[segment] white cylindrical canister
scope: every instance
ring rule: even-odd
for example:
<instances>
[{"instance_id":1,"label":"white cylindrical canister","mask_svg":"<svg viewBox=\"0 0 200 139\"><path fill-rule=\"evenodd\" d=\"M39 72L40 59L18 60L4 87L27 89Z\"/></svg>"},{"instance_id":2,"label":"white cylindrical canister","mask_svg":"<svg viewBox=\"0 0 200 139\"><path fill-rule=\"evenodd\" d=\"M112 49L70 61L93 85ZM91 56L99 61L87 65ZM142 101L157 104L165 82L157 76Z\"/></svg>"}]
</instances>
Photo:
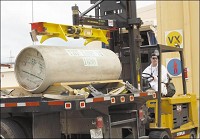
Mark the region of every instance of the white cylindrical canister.
<instances>
[{"instance_id":1,"label":"white cylindrical canister","mask_svg":"<svg viewBox=\"0 0 200 139\"><path fill-rule=\"evenodd\" d=\"M51 84L58 82L74 82L91 81L114 80L119 79L122 69L120 61L118 57L115 53L110 50L102 48L94 49L96 48L82 47L74 48L59 46L43 46L41 45L37 46L33 45L26 48L21 51L18 55L16 59L15 66L15 75L19 85L27 91L34 93L40 93L47 89Z\"/></svg>"}]
</instances>

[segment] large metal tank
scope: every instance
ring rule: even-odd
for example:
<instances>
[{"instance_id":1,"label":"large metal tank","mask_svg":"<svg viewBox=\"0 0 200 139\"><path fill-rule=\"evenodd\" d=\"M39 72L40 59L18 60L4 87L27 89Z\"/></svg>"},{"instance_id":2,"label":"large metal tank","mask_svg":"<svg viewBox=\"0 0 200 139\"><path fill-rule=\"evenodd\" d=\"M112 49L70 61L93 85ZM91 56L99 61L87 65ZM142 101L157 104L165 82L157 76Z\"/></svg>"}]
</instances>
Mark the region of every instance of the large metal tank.
<instances>
[{"instance_id":1,"label":"large metal tank","mask_svg":"<svg viewBox=\"0 0 200 139\"><path fill-rule=\"evenodd\" d=\"M50 85L56 82L70 82L91 81L112 80L119 79L122 69L120 61L118 57L115 53L110 50L101 48L99 49L84 47L74 48L59 46L40 46L42 45L37 46L33 45L26 48L21 51L18 55L16 59L15 66L15 75L18 82L21 87L30 92L35 93L40 93L47 89Z\"/></svg>"}]
</instances>

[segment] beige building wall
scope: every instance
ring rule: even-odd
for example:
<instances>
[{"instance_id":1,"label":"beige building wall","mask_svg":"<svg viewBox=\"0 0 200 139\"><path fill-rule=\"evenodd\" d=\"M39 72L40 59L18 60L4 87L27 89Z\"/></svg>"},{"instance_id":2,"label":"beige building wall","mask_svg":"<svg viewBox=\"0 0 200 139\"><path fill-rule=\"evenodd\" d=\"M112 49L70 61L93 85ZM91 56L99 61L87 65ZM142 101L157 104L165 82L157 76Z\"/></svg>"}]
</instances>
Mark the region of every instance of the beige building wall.
<instances>
[{"instance_id":1,"label":"beige building wall","mask_svg":"<svg viewBox=\"0 0 200 139\"><path fill-rule=\"evenodd\" d=\"M166 31L183 29L183 40L185 67L189 68L188 75L189 79L186 81L188 94L189 93L196 93L199 99L199 2L197 1L156 1L157 15L157 35L158 43L163 44L165 44L165 33ZM177 78L173 78L173 83L174 81L178 93L182 93L182 88L181 77L175 77ZM164 56L162 63L165 65L166 61L164 60L167 58L177 57L179 55L177 54L169 54Z\"/></svg>"},{"instance_id":2,"label":"beige building wall","mask_svg":"<svg viewBox=\"0 0 200 139\"><path fill-rule=\"evenodd\" d=\"M143 22L143 25L157 25L156 12L156 4L157 3L153 4L137 9L137 16L139 19L140 17Z\"/></svg>"},{"instance_id":3,"label":"beige building wall","mask_svg":"<svg viewBox=\"0 0 200 139\"><path fill-rule=\"evenodd\" d=\"M1 68L1 88L8 88L12 87L10 88L14 87L18 87L19 85L17 82L17 81L14 74L14 68L8 69L10 68Z\"/></svg>"}]
</instances>

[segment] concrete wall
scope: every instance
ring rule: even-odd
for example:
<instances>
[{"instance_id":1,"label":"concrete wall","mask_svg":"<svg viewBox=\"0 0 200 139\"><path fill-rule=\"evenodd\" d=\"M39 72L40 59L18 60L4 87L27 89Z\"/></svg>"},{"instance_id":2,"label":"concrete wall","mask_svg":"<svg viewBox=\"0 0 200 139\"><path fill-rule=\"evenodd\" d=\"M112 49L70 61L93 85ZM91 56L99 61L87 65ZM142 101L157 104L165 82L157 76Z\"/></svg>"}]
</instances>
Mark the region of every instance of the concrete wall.
<instances>
[{"instance_id":1,"label":"concrete wall","mask_svg":"<svg viewBox=\"0 0 200 139\"><path fill-rule=\"evenodd\" d=\"M181 29L183 30L183 39L184 51L185 67L189 68L188 75L189 79L186 81L188 93L196 93L199 98L199 2L197 1L156 1L157 15L157 35L158 43L165 44L165 31ZM173 78L173 83L174 81L178 93L182 93L182 90L181 77L175 77L177 78ZM177 54L169 54L164 57L162 62L165 66L165 58L170 58L178 56Z\"/></svg>"}]
</instances>

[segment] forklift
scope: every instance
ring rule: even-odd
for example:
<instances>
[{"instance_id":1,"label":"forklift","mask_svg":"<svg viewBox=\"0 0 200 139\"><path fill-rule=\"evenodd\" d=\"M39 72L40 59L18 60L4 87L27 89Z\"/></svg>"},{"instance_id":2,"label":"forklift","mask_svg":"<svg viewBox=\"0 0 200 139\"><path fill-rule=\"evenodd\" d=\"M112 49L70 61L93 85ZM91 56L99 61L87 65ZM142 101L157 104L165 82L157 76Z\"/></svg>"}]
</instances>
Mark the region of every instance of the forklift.
<instances>
[{"instance_id":1,"label":"forklift","mask_svg":"<svg viewBox=\"0 0 200 139\"><path fill-rule=\"evenodd\" d=\"M157 51L159 55L158 58L158 92L156 92L156 100L149 100L146 105L148 108L148 114L143 117L149 117L149 121L146 127L146 135L150 138L190 138L194 139L197 138L198 124L197 102L195 93L187 93L186 81L184 75L184 62L183 49L176 46L172 47L158 44L150 45L145 45L142 43L145 38L141 38L140 32L140 28L142 24L142 20L139 18L137 18L136 11L136 1L127 1L129 0L121 1L117 0L111 1L107 1L99 0L101 1L90 0L94 5L85 12L80 15L79 20L75 20L78 18L73 18L74 23L88 23L89 18L81 18L88 12L95 7L95 18L98 20L103 20L107 23L112 22L109 20L113 20L113 27L108 27L108 23L106 28L110 30L110 39L108 49L110 49L116 53L118 53L122 64L122 76L121 78L125 81L131 82L133 86L137 88L141 88L142 91L146 91L143 84L142 72L150 63L150 59L151 53ZM161 68L162 54L164 53L179 53L181 62L182 80L183 94L177 96L167 97L161 97ZM96 25L90 24L94 27ZM151 75L148 76L152 79Z\"/></svg>"},{"instance_id":2,"label":"forklift","mask_svg":"<svg viewBox=\"0 0 200 139\"><path fill-rule=\"evenodd\" d=\"M142 72L149 64L150 54L156 50L159 54L158 71L158 91L154 93L156 94L156 99L148 100L146 104L147 111L140 111L139 114L140 117L144 117L144 121L140 123L141 127L137 127L136 131L139 132L137 137L141 136L145 136L151 138L159 138L163 139L172 138L197 138L198 125L197 110L197 105L196 96L192 93L187 93L186 83L184 75L184 64L183 49L178 47L172 47L159 44L149 45L142 46L143 39L140 34L140 28L142 24L142 20L139 18L137 18L136 11L136 1L132 1L126 0L122 1L118 0L107 1L103 0L91 0L92 6L82 13L81 14L77 5L72 7L73 26L68 27L67 33L72 35L76 39L80 38L77 36L81 33L81 29L77 26L90 25L94 29L102 29L104 36L99 40L103 41L102 46L109 49L118 54L120 60L122 65L122 69L121 78L123 81L127 81L131 83L134 87L139 89L143 92L147 91L143 83ZM182 78L183 94L175 96L169 97L161 97L161 69L162 53L166 53L175 52L180 54L181 64ZM88 13L95 8L95 17L87 16L85 15ZM89 41L94 40L100 36L89 39ZM105 40L105 36L109 38L109 43ZM56 37L64 38L62 34L62 36L57 35ZM46 39L51 38L46 35ZM132 135L128 136L125 137L133 137ZM148 78L152 78L150 74ZM109 32L105 32L106 29ZM132 131L126 134L130 134ZM94 32L97 30L93 30ZM145 125L145 129L143 128Z\"/></svg>"}]
</instances>

